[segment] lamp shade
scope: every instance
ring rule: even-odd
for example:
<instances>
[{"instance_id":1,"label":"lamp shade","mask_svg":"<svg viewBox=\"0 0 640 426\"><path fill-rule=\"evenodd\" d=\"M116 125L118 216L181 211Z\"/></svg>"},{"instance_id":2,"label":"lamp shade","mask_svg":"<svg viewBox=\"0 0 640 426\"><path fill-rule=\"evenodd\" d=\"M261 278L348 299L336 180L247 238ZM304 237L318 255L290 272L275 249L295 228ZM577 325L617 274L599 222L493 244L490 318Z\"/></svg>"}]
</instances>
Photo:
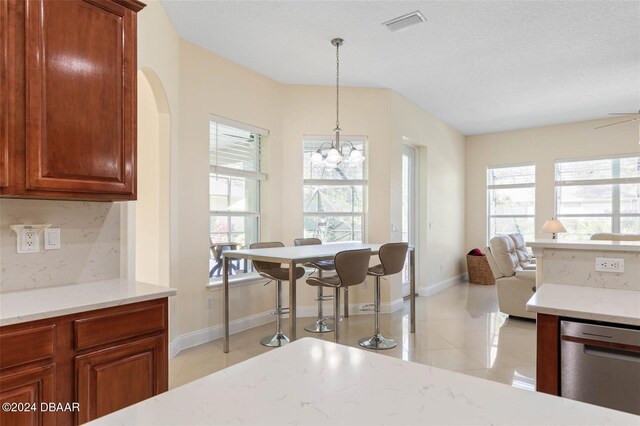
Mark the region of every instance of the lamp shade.
<instances>
[{"instance_id":1,"label":"lamp shade","mask_svg":"<svg viewBox=\"0 0 640 426\"><path fill-rule=\"evenodd\" d=\"M327 155L327 161L330 162L338 164L341 160L342 162L342 156L339 152L335 147L332 147L329 151Z\"/></svg>"},{"instance_id":2,"label":"lamp shade","mask_svg":"<svg viewBox=\"0 0 640 426\"><path fill-rule=\"evenodd\" d=\"M358 164L364 161L365 159L360 150L354 149L350 152L349 156L349 160L348 163L351 164Z\"/></svg>"},{"instance_id":3,"label":"lamp shade","mask_svg":"<svg viewBox=\"0 0 640 426\"><path fill-rule=\"evenodd\" d=\"M311 159L312 163L317 164L321 164L323 160L323 157L321 151L320 153L320 148L311 155Z\"/></svg>"},{"instance_id":4,"label":"lamp shade","mask_svg":"<svg viewBox=\"0 0 640 426\"><path fill-rule=\"evenodd\" d=\"M554 234L559 233L563 233L567 232L565 228L560 221L554 218L551 218L546 221L543 226L541 231L545 233L550 233Z\"/></svg>"}]
</instances>

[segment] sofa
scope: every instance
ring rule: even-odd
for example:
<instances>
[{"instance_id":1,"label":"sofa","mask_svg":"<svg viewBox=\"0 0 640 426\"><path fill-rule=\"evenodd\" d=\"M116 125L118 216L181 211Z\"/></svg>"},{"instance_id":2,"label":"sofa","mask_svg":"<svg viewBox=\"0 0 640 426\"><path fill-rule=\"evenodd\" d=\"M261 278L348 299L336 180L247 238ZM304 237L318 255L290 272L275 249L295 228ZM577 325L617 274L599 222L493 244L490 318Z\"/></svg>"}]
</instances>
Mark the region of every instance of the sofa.
<instances>
[{"instance_id":1,"label":"sofa","mask_svg":"<svg viewBox=\"0 0 640 426\"><path fill-rule=\"evenodd\" d=\"M499 310L515 318L536 319L535 313L526 311L526 304L535 292L536 284L536 269L535 260L527 250L524 239L521 234L498 235L492 238L486 252L487 260L496 281L496 288L498 299Z\"/></svg>"}]
</instances>

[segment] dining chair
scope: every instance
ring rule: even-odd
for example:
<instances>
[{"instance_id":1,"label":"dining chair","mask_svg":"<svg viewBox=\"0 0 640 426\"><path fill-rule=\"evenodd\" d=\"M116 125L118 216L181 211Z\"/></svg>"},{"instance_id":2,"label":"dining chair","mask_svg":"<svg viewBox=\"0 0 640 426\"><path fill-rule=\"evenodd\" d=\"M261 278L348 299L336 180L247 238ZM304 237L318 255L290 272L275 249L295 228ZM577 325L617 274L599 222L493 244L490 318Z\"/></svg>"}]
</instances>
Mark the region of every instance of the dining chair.
<instances>
[{"instance_id":1,"label":"dining chair","mask_svg":"<svg viewBox=\"0 0 640 426\"><path fill-rule=\"evenodd\" d=\"M359 345L366 348L379 350L384 349L390 349L397 346L397 342L393 339L385 337L380 333L380 313L381 293L380 278L401 272L404 266L409 243L403 242L399 243L388 243L381 246L379 250L379 258L381 263L368 269L367 275L374 277L374 321L375 327L373 336L360 339Z\"/></svg>"},{"instance_id":2,"label":"dining chair","mask_svg":"<svg viewBox=\"0 0 640 426\"><path fill-rule=\"evenodd\" d=\"M315 300L318 304L317 315L317 319L314 323L304 327L305 330L314 333L324 333L333 331L334 329L333 325L325 321L330 318L325 318L323 314L323 302L333 300L333 296L329 295L323 295L323 286L318 286ZM307 263L303 266L313 268L317 271L318 277L322 278L323 274L323 271L335 271L333 260L321 260ZM322 241L317 238L298 238L294 240L294 246L321 245Z\"/></svg>"},{"instance_id":3,"label":"dining chair","mask_svg":"<svg viewBox=\"0 0 640 426\"><path fill-rule=\"evenodd\" d=\"M279 347L289 342L289 338L282 332L282 315L289 312L289 308L283 308L281 300L282 281L289 281L289 268L282 267L281 264L269 262L252 260L254 267L260 276L267 278L276 282L276 307L272 314L276 315L276 332L274 336L269 335L260 340L261 344L268 347ZM284 247L284 244L280 242L260 242L250 244L250 249L259 249L280 247ZM296 267L295 272L295 278L298 279L305 275L305 269L301 267Z\"/></svg>"},{"instance_id":4,"label":"dining chair","mask_svg":"<svg viewBox=\"0 0 640 426\"><path fill-rule=\"evenodd\" d=\"M367 249L348 250L339 252L334 256L334 262L336 275L325 277L309 277L306 282L312 286L320 286L334 289L333 302L334 300L334 341L338 343L340 335L339 328L340 298L340 289L360 284L365 281L367 276L371 250Z\"/></svg>"}]
</instances>

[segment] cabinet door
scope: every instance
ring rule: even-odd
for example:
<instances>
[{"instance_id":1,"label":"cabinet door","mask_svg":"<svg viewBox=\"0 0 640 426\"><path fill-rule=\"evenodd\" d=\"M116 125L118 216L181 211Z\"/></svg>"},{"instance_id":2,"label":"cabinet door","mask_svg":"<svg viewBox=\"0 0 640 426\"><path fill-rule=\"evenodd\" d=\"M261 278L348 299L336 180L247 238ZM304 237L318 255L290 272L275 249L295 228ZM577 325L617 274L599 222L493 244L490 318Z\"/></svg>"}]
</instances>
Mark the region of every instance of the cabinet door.
<instances>
[{"instance_id":1,"label":"cabinet door","mask_svg":"<svg viewBox=\"0 0 640 426\"><path fill-rule=\"evenodd\" d=\"M0 374L0 403L12 405L23 404L22 411L10 411L0 410L0 424L4 426L49 425L55 425L55 412L41 410L40 403L56 402L54 392L54 365L49 365L42 367L32 368L9 374L4 373ZM24 411L24 404L28 404L30 411Z\"/></svg>"},{"instance_id":2,"label":"cabinet door","mask_svg":"<svg viewBox=\"0 0 640 426\"><path fill-rule=\"evenodd\" d=\"M61 1L31 0L26 3L26 113L27 117L25 190L37 193L49 191L92 194L118 194L126 196L120 198L135 199L136 159L136 12L112 0L73 0Z\"/></svg>"},{"instance_id":3,"label":"cabinet door","mask_svg":"<svg viewBox=\"0 0 640 426\"><path fill-rule=\"evenodd\" d=\"M140 340L103 350L92 352L75 358L77 400L81 406L77 423L83 423L128 406L158 394L167 390L167 356L165 335Z\"/></svg>"},{"instance_id":4,"label":"cabinet door","mask_svg":"<svg viewBox=\"0 0 640 426\"><path fill-rule=\"evenodd\" d=\"M8 41L9 21L9 12L8 14L9 4L7 0L0 2L0 188L8 186L8 182L9 130L9 106L8 67L9 45Z\"/></svg>"}]
</instances>

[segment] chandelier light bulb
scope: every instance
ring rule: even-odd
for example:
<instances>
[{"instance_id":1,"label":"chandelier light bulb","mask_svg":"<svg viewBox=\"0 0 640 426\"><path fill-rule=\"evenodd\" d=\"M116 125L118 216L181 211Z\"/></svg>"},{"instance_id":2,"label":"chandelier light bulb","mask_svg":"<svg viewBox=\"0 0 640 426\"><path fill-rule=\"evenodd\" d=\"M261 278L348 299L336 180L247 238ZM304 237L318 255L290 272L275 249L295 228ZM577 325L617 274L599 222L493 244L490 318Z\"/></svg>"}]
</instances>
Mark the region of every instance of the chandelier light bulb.
<instances>
[{"instance_id":1,"label":"chandelier light bulb","mask_svg":"<svg viewBox=\"0 0 640 426\"><path fill-rule=\"evenodd\" d=\"M354 149L350 152L349 157L349 163L352 164L358 164L362 163L365 159L361 151L357 149Z\"/></svg>"},{"instance_id":2,"label":"chandelier light bulb","mask_svg":"<svg viewBox=\"0 0 640 426\"><path fill-rule=\"evenodd\" d=\"M329 151L327 155L327 162L336 163L336 164L342 161L342 157L338 150L334 147L332 147Z\"/></svg>"},{"instance_id":3,"label":"chandelier light bulb","mask_svg":"<svg viewBox=\"0 0 640 426\"><path fill-rule=\"evenodd\" d=\"M322 163L323 161L323 157L321 152L319 148L318 150L314 152L311 156L311 159L312 163L317 165Z\"/></svg>"}]
</instances>

